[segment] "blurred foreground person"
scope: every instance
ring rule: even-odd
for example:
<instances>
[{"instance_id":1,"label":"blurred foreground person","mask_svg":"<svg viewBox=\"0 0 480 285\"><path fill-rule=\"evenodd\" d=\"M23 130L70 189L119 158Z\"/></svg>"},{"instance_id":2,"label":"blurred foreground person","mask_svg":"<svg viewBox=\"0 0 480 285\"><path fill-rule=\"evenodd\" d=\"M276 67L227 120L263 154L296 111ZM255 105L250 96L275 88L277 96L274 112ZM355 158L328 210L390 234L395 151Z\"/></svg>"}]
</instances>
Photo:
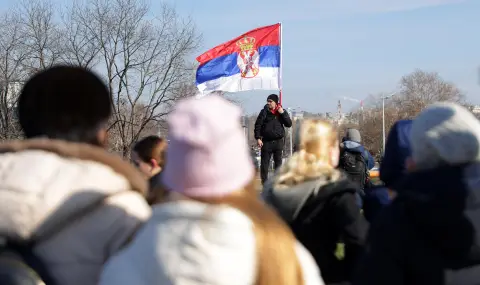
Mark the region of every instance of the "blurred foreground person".
<instances>
[{"instance_id":1,"label":"blurred foreground person","mask_svg":"<svg viewBox=\"0 0 480 285\"><path fill-rule=\"evenodd\" d=\"M152 135L144 138L139 141L134 145L131 158L133 162L149 179L149 192L147 196L147 201L151 204L160 197L157 196L162 194L161 185L161 172L164 168L165 164L165 153L167 146L166 140L157 136Z\"/></svg>"},{"instance_id":2,"label":"blurred foreground person","mask_svg":"<svg viewBox=\"0 0 480 285\"><path fill-rule=\"evenodd\" d=\"M296 139L300 149L283 165L275 176L265 184L263 194L265 201L275 209L290 226L298 239L308 249L315 259L321 271L326 284L333 284L349 281L358 256L362 251L364 240L368 225L361 215L360 210L356 203L356 193L359 186L349 179L347 175L337 169L339 157L339 149L338 134L332 125L325 121L307 119L301 124L299 135ZM339 260L336 256L337 243L345 242L345 259Z\"/></svg>"},{"instance_id":3,"label":"blurred foreground person","mask_svg":"<svg viewBox=\"0 0 480 285\"><path fill-rule=\"evenodd\" d=\"M143 173L150 178L156 175L162 171L165 163L165 151L167 144L165 140L157 136L152 135L147 137L143 138L134 145L132 153L132 160L134 163L141 171Z\"/></svg>"},{"instance_id":4,"label":"blurred foreground person","mask_svg":"<svg viewBox=\"0 0 480 285\"><path fill-rule=\"evenodd\" d=\"M97 76L81 68L59 66L40 72L28 80L20 95L18 105L19 121L27 139L23 141L12 141L0 145L0 234L2 238L2 250L0 254L0 284L33 284L29 283L16 283L11 275L23 270L16 259L4 250L14 250L44 279L46 284L81 285L97 283L104 262L123 247L135 233L139 227L150 215L150 209L143 196L147 189L147 183L136 169L119 157L107 153L103 148L106 142L106 125L111 113L111 98L106 86ZM17 265L9 269L6 264Z\"/></svg>"},{"instance_id":5,"label":"blurred foreground person","mask_svg":"<svg viewBox=\"0 0 480 285\"><path fill-rule=\"evenodd\" d=\"M369 222L373 221L376 216L380 213L382 208L391 202L395 195L395 184L403 178L406 173L406 168L405 163L407 159L411 154L410 145L410 132L413 121L411 120L399 120L390 129L386 143L385 152L380 167L380 179L385 185L365 189L365 195L363 199L363 214Z\"/></svg>"},{"instance_id":6,"label":"blurred foreground person","mask_svg":"<svg viewBox=\"0 0 480 285\"><path fill-rule=\"evenodd\" d=\"M199 99L188 99L179 103L168 119L170 144L165 155L168 161L162 174L162 182L168 192L164 200L153 207L153 216L129 247L106 264L100 284L119 285L125 284L146 285L154 284L171 285L175 284L258 285L316 285L323 284L317 267L310 254L297 241L286 225L258 199L254 186L254 170L245 138L240 123L241 110L220 97L212 95Z\"/></svg>"},{"instance_id":7,"label":"blurred foreground person","mask_svg":"<svg viewBox=\"0 0 480 285\"><path fill-rule=\"evenodd\" d=\"M407 164L408 173L404 178L393 185L397 195L390 205L386 207L373 223L370 230L366 255L359 263L358 273L354 284L363 285L389 284L396 285L438 284L465 285L479 284L480 276L480 211L477 198L480 194L480 122L466 109L453 103L437 103L428 107L415 118L410 132L411 156Z\"/></svg>"}]
</instances>

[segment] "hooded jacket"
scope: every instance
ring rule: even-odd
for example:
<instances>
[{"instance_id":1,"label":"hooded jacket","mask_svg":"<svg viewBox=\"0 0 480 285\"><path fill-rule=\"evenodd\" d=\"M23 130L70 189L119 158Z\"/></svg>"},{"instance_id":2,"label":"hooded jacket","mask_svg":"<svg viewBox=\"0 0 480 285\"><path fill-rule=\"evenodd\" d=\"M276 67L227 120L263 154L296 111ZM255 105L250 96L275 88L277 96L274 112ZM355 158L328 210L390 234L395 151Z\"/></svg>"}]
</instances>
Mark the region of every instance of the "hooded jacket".
<instances>
[{"instance_id":1,"label":"hooded jacket","mask_svg":"<svg viewBox=\"0 0 480 285\"><path fill-rule=\"evenodd\" d=\"M405 165L406 159L411 155L410 138L410 133L413 122L412 120L399 120L392 127L387 138L384 156L381 163L380 170L380 179L384 182L387 187L393 186L404 174L406 168Z\"/></svg>"},{"instance_id":2,"label":"hooded jacket","mask_svg":"<svg viewBox=\"0 0 480 285\"><path fill-rule=\"evenodd\" d=\"M272 181L266 184L262 195L267 204L273 207L282 218L289 224L297 238L310 252L316 261L322 273L323 278L327 284L349 281L356 261L362 251L368 224L363 218L356 203L356 186L342 173L338 179L331 179L323 176L289 187L282 185L275 185ZM338 260L335 254L337 243L342 241L345 245L345 260Z\"/></svg>"},{"instance_id":3,"label":"hooded jacket","mask_svg":"<svg viewBox=\"0 0 480 285\"><path fill-rule=\"evenodd\" d=\"M447 166L427 171L421 171L408 174L402 181L397 184L398 196L382 213L374 222L369 233L368 250L362 261L358 263L358 270L354 285L363 285L390 284L394 285L441 284L462 285L477 284L480 278L480 202L479 198L480 192L480 164Z\"/></svg>"},{"instance_id":4,"label":"hooded jacket","mask_svg":"<svg viewBox=\"0 0 480 285\"><path fill-rule=\"evenodd\" d=\"M365 195L363 202L364 215L370 222L375 218L383 207L391 202L391 199L388 188L394 189L395 185L405 174L406 169L405 165L406 159L411 155L410 142L410 132L413 121L411 120L399 120L391 128L387 138L385 152L380 167L380 179L386 186L379 186L367 189L365 189Z\"/></svg>"},{"instance_id":5,"label":"hooded jacket","mask_svg":"<svg viewBox=\"0 0 480 285\"><path fill-rule=\"evenodd\" d=\"M147 190L147 182L134 167L119 157L108 153L103 149L85 144L45 139L6 142L0 146L0 236L14 240L27 240L45 237L34 249L35 254L42 260L51 276L57 284L72 285L97 284L102 266L107 259L122 249L143 223L150 217L151 211L144 198ZM101 198L106 197L103 204L79 218L73 220L69 218L92 205ZM61 227L48 238L43 235ZM68 225L59 227L68 221Z\"/></svg>"},{"instance_id":6,"label":"hooded jacket","mask_svg":"<svg viewBox=\"0 0 480 285\"><path fill-rule=\"evenodd\" d=\"M118 255L109 260L104 269L99 285L149 285L153 284L172 285L184 284L193 285L254 285L256 278L256 268L257 256L255 248L255 237L252 221L243 213L236 209L220 205L210 205L190 200L178 200L155 205L152 217L128 248ZM303 274L305 285L324 285L317 267L311 256L301 244L297 243L295 248Z\"/></svg>"}]
</instances>

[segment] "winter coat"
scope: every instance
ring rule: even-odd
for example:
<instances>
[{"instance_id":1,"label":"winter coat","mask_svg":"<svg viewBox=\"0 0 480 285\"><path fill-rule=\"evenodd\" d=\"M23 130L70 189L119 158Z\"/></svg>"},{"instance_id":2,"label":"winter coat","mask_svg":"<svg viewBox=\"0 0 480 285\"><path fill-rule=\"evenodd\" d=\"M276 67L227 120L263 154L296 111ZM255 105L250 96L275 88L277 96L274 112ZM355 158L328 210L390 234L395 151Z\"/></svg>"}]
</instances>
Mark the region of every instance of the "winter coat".
<instances>
[{"instance_id":1,"label":"winter coat","mask_svg":"<svg viewBox=\"0 0 480 285\"><path fill-rule=\"evenodd\" d=\"M0 236L15 240L28 240L34 237L42 238L42 234L57 228L66 221L71 221L68 225L37 245L34 249L35 254L45 263L49 273L57 284L74 285L97 284L101 269L105 261L120 250L127 243L144 221L149 218L151 211L144 198L147 188L147 182L135 168L119 157L110 154L98 147L83 144L44 139L16 141L0 144ZM80 218L71 220L70 217L106 196L110 196L100 205Z\"/></svg>"},{"instance_id":2,"label":"winter coat","mask_svg":"<svg viewBox=\"0 0 480 285\"><path fill-rule=\"evenodd\" d=\"M447 166L427 171L419 171L408 174L395 186L398 194L391 204L385 208L373 223L370 229L366 254L358 264L355 285L374 285L378 284L401 285L433 284L438 285L469 285L478 284L480 277L480 210L478 198L480 194L480 165Z\"/></svg>"},{"instance_id":3,"label":"winter coat","mask_svg":"<svg viewBox=\"0 0 480 285\"><path fill-rule=\"evenodd\" d=\"M179 200L160 204L154 206L152 217L129 247L108 262L103 272L100 285L148 285L152 284L173 285L255 285L256 276L257 256L252 222L246 215L236 209L220 205L210 205L190 200ZM296 249L306 285L323 285L318 269L310 254L297 242Z\"/></svg>"},{"instance_id":4,"label":"winter coat","mask_svg":"<svg viewBox=\"0 0 480 285\"><path fill-rule=\"evenodd\" d=\"M398 120L392 127L388 135L386 143L385 153L380 166L380 178L385 185L385 186L374 187L370 189L365 189L365 196L363 199L363 205L364 215L370 223L380 213L384 206L390 204L392 200L389 187L393 188L396 182L400 180L404 176L406 171L405 162L411 153L410 146L410 131L413 121L411 120Z\"/></svg>"},{"instance_id":5,"label":"winter coat","mask_svg":"<svg viewBox=\"0 0 480 285\"><path fill-rule=\"evenodd\" d=\"M290 117L286 109L281 115L280 113L274 114L269 110L267 105L260 111L260 112L256 120L254 130L255 139L261 139L265 142L283 139L285 136L285 131L284 127L292 127L292 122Z\"/></svg>"},{"instance_id":6,"label":"winter coat","mask_svg":"<svg viewBox=\"0 0 480 285\"><path fill-rule=\"evenodd\" d=\"M281 186L271 183L267 183L263 192L263 197L267 204L271 205L290 226L298 239L312 254L321 271L326 284L331 284L349 281L358 256L362 253L366 233L368 229L368 224L362 216L356 202L357 187L347 179L346 175L342 174L338 180L332 181L324 176L289 187ZM343 260L339 260L336 256L337 244L341 242L345 244L345 256Z\"/></svg>"}]
</instances>

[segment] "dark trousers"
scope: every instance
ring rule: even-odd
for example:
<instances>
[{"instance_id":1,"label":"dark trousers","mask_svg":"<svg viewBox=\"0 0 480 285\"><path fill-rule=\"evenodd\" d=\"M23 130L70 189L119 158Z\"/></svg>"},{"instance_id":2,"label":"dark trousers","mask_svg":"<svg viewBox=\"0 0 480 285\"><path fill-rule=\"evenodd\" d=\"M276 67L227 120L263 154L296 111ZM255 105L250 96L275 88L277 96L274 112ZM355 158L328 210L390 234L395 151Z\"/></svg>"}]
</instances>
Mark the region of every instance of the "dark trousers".
<instances>
[{"instance_id":1,"label":"dark trousers","mask_svg":"<svg viewBox=\"0 0 480 285\"><path fill-rule=\"evenodd\" d=\"M260 172L262 184L268 179L268 175L270 160L273 154L274 165L275 171L281 166L282 162L283 139L278 140L270 141L263 142L263 145L261 149L261 161Z\"/></svg>"}]
</instances>

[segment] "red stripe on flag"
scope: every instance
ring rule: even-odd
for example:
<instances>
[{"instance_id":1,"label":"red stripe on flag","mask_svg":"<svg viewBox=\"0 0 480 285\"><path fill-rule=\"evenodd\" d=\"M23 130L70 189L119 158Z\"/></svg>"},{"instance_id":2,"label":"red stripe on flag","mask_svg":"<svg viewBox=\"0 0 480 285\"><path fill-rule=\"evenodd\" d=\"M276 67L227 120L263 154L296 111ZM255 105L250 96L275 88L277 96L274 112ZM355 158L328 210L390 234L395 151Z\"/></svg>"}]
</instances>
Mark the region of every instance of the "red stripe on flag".
<instances>
[{"instance_id":1,"label":"red stripe on flag","mask_svg":"<svg viewBox=\"0 0 480 285\"><path fill-rule=\"evenodd\" d=\"M236 44L243 39L248 38L254 38L255 40L254 44L256 48L263 46L279 46L280 44L279 33L280 35L280 24L276 24L269 26L261 27L243 34L236 38L225 43L219 45L213 48L199 56L196 59L201 65L215 58L235 53L240 51L240 47Z\"/></svg>"}]
</instances>

